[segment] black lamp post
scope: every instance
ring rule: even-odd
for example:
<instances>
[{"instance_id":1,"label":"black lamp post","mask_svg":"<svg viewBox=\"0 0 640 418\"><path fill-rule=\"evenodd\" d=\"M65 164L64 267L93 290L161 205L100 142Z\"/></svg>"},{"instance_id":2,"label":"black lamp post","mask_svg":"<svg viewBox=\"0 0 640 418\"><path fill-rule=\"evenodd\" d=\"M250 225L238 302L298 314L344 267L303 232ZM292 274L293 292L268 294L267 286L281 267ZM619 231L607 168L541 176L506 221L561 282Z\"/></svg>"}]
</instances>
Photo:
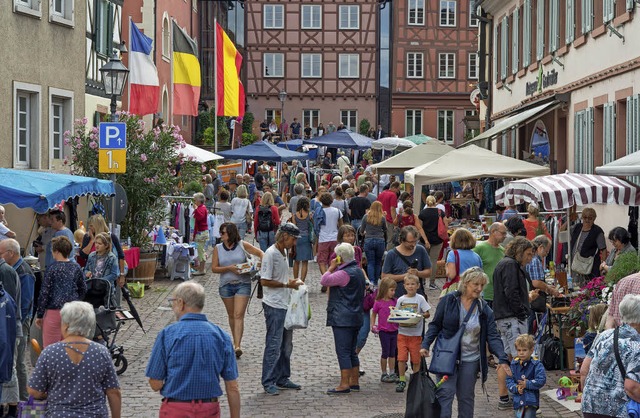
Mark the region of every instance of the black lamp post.
<instances>
[{"instance_id":1,"label":"black lamp post","mask_svg":"<svg viewBox=\"0 0 640 418\"><path fill-rule=\"evenodd\" d=\"M284 132L282 132L282 127L284 120L284 106L287 96L287 92L283 89L279 92L278 96L281 103L281 116L280 127L279 127L281 131L281 140L284 140Z\"/></svg>"},{"instance_id":2,"label":"black lamp post","mask_svg":"<svg viewBox=\"0 0 640 418\"><path fill-rule=\"evenodd\" d=\"M114 53L107 63L98 70L101 72L106 95L111 97L110 107L111 117L111 121L116 121L116 112L117 106L116 102L117 96L122 96L123 91L125 86L129 71L122 63L119 57Z\"/></svg>"}]
</instances>

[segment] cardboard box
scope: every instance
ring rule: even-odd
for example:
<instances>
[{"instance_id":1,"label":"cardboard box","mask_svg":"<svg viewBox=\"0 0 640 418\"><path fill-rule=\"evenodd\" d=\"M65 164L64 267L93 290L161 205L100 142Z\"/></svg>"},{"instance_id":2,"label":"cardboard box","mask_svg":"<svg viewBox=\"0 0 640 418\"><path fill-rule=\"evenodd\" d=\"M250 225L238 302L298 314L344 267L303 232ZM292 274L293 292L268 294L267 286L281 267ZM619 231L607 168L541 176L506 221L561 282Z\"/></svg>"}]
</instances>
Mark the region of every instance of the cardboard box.
<instances>
[{"instance_id":1,"label":"cardboard box","mask_svg":"<svg viewBox=\"0 0 640 418\"><path fill-rule=\"evenodd\" d=\"M562 332L563 336L560 336L559 327L557 324L554 324L552 328L554 336L561 339L564 348L573 348L575 340L576 334L575 336L575 331L570 331L569 327L563 327Z\"/></svg>"},{"instance_id":2,"label":"cardboard box","mask_svg":"<svg viewBox=\"0 0 640 418\"><path fill-rule=\"evenodd\" d=\"M564 350L564 360L565 368L570 370L574 369L575 361L575 350L572 348L568 348Z\"/></svg>"},{"instance_id":3,"label":"cardboard box","mask_svg":"<svg viewBox=\"0 0 640 418\"><path fill-rule=\"evenodd\" d=\"M439 278L446 278L446 273L445 260L438 260L437 263L436 277Z\"/></svg>"}]
</instances>

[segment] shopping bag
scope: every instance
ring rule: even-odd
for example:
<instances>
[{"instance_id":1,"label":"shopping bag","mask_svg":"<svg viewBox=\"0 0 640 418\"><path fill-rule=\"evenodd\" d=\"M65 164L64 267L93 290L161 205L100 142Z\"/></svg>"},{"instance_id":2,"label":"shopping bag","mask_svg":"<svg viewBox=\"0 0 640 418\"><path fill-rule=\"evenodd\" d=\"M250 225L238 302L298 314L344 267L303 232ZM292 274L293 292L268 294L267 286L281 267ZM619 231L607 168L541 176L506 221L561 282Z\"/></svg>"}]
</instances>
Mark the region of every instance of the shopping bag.
<instances>
[{"instance_id":1,"label":"shopping bag","mask_svg":"<svg viewBox=\"0 0 640 418\"><path fill-rule=\"evenodd\" d=\"M296 290L292 290L290 300L285 318L284 326L286 330L299 329L304 329L308 327L310 316L310 309L308 295L308 289L306 285L302 285Z\"/></svg>"},{"instance_id":2,"label":"shopping bag","mask_svg":"<svg viewBox=\"0 0 640 418\"><path fill-rule=\"evenodd\" d=\"M27 401L21 401L18 403L17 416L19 418L44 418L46 414L47 406L47 400L35 400L31 395Z\"/></svg>"},{"instance_id":3,"label":"shopping bag","mask_svg":"<svg viewBox=\"0 0 640 418\"><path fill-rule=\"evenodd\" d=\"M440 405L436 395L436 385L429 375L429 371L427 367L425 359L421 357L421 364L419 372L412 374L408 384L406 400L405 418L439 418L441 413L440 409Z\"/></svg>"},{"instance_id":4,"label":"shopping bag","mask_svg":"<svg viewBox=\"0 0 640 418\"><path fill-rule=\"evenodd\" d=\"M135 282L131 283L128 283L127 286L130 292L132 298L142 298L144 295L144 284L143 284L139 282Z\"/></svg>"},{"instance_id":5,"label":"shopping bag","mask_svg":"<svg viewBox=\"0 0 640 418\"><path fill-rule=\"evenodd\" d=\"M631 418L640 418L640 403L637 402L633 400L629 399L628 403L627 404L627 409L628 417Z\"/></svg>"}]
</instances>

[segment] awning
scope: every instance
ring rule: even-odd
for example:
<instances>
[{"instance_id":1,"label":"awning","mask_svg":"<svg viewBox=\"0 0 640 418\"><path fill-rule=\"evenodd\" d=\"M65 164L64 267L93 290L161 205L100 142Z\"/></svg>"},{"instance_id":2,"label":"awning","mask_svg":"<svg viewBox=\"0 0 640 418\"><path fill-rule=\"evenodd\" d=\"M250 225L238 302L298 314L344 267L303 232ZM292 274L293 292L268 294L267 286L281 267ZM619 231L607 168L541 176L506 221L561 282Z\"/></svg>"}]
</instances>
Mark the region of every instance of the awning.
<instances>
[{"instance_id":1,"label":"awning","mask_svg":"<svg viewBox=\"0 0 640 418\"><path fill-rule=\"evenodd\" d=\"M530 121L531 119L539 117L560 106L561 102L554 100L554 101L540 105L536 107L526 110L507 118L502 119L489 129L470 140L459 146L461 148L473 144L477 145L480 141L490 139L501 134L505 131Z\"/></svg>"},{"instance_id":2,"label":"awning","mask_svg":"<svg viewBox=\"0 0 640 418\"><path fill-rule=\"evenodd\" d=\"M595 170L597 174L617 176L635 176L640 175L640 150L607 164L596 168Z\"/></svg>"}]
</instances>

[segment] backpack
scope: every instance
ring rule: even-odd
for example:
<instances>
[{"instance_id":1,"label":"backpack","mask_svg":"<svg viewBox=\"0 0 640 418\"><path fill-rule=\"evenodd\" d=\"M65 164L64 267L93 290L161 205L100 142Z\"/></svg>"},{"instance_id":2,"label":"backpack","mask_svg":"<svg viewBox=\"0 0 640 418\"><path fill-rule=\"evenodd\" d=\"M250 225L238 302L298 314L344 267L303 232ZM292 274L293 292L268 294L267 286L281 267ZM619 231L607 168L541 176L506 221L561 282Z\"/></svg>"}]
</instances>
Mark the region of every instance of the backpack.
<instances>
[{"instance_id":1,"label":"backpack","mask_svg":"<svg viewBox=\"0 0 640 418\"><path fill-rule=\"evenodd\" d=\"M543 365L546 370L560 370L560 357L562 348L562 344L559 338L549 335L545 335L542 340L540 350L540 361Z\"/></svg>"},{"instance_id":2,"label":"backpack","mask_svg":"<svg viewBox=\"0 0 640 418\"><path fill-rule=\"evenodd\" d=\"M271 208L269 207L260 206L258 212L258 231L269 232L273 231L273 227L272 218Z\"/></svg>"}]
</instances>

